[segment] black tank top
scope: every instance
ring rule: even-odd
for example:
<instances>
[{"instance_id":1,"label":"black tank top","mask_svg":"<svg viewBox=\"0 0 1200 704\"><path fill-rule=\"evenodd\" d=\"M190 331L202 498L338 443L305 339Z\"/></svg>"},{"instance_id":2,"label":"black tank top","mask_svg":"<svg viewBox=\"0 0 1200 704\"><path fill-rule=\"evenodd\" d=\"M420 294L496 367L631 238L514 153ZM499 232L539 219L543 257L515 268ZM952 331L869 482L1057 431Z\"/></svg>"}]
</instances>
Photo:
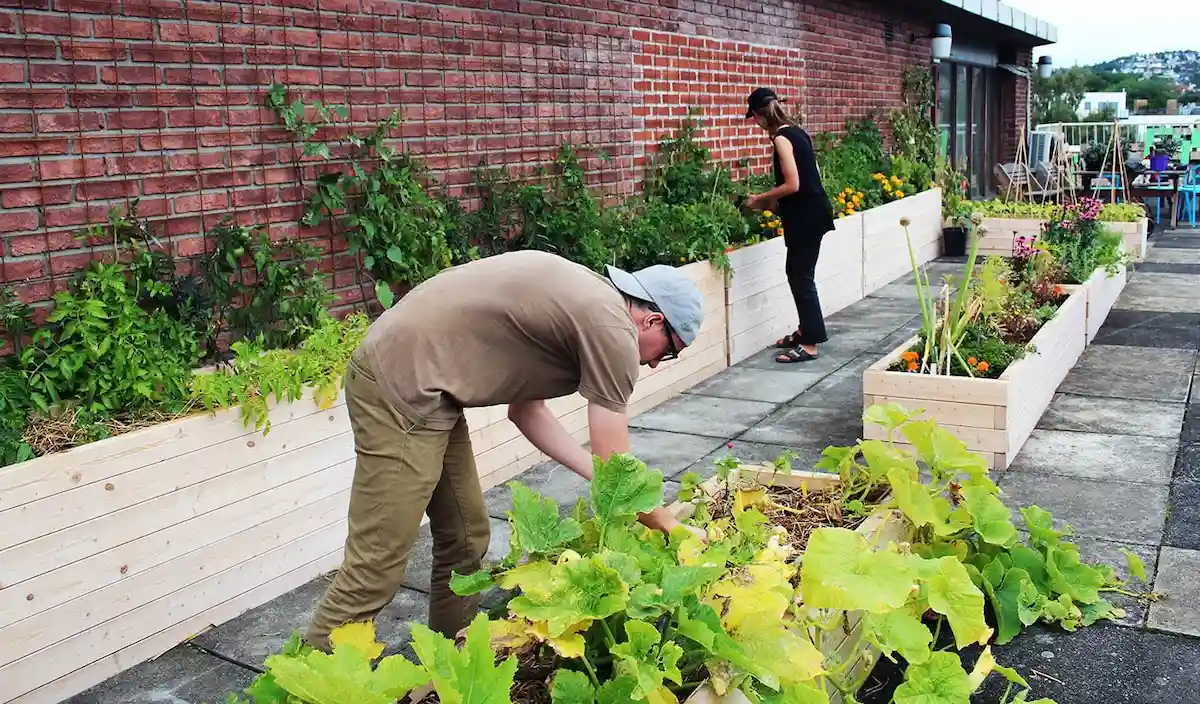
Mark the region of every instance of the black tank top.
<instances>
[{"instance_id":1,"label":"black tank top","mask_svg":"<svg viewBox=\"0 0 1200 704\"><path fill-rule=\"evenodd\" d=\"M798 171L799 191L779 199L777 206L781 216L785 219L804 223L804 229L819 230L818 235L834 228L832 206L822 184L812 139L804 130L795 125L788 125L776 131L775 136L784 136L791 144ZM774 170L776 186L782 185L785 179L781 168L779 155L772 141Z\"/></svg>"}]
</instances>

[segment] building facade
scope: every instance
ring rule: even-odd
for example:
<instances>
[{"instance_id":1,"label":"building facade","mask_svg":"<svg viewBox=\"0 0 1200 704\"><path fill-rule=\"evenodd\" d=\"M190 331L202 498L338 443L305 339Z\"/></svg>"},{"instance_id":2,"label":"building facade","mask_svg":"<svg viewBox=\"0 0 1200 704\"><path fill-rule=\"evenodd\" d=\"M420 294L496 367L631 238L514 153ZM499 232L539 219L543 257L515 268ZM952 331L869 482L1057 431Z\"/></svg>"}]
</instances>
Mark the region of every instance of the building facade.
<instances>
[{"instance_id":1,"label":"building facade","mask_svg":"<svg viewBox=\"0 0 1200 704\"><path fill-rule=\"evenodd\" d=\"M341 256L338 237L305 229L300 220L318 164L267 101L272 85L294 98L345 106L345 123L316 132L316 138L370 128L395 111L400 117L395 144L421 157L452 190L466 190L477 167L506 166L525 173L549 162L562 142L588 146L589 168L595 184L618 196L632 192L650 151L693 107L703 112L705 137L717 157L769 169L769 148L758 129L744 119L744 97L754 87L768 84L783 94L811 132L840 131L847 120L885 112L901 103L901 77L908 66L930 67L933 27L948 23L955 33L951 55L937 65L938 117L947 154L971 176L977 190L986 190L993 161L1010 159L1027 122L1031 49L1053 41L1054 28L992 0L833 0L745 2L741 0L576 0L565 4L526 0L284 0L23 0L0 11L0 230L0 285L11 286L27 302L47 301L70 273L100 254L75 234L134 201L178 258L194 257L206 249L205 233L224 217L269 228L273 236L313 236L326 248L340 302L350 304L362 293L353 283L354 257Z\"/></svg>"}]
</instances>

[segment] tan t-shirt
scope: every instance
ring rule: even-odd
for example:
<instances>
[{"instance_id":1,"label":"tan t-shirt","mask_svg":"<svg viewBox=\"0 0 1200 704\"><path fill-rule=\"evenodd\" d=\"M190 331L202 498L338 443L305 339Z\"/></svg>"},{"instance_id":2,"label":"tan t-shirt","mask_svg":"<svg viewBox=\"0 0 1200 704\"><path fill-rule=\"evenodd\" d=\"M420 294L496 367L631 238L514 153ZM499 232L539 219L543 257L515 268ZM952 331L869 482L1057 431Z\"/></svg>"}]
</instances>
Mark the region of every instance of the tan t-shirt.
<instances>
[{"instance_id":1,"label":"tan t-shirt","mask_svg":"<svg viewBox=\"0 0 1200 704\"><path fill-rule=\"evenodd\" d=\"M363 353L388 399L411 421L432 429L450 429L457 421L463 408L562 397L578 391L583 397L613 411L624 411L639 373L639 354L635 329L622 296L605 277L563 258L539 251L520 251L498 255L448 269L413 289L372 325L363 344Z\"/></svg>"}]
</instances>

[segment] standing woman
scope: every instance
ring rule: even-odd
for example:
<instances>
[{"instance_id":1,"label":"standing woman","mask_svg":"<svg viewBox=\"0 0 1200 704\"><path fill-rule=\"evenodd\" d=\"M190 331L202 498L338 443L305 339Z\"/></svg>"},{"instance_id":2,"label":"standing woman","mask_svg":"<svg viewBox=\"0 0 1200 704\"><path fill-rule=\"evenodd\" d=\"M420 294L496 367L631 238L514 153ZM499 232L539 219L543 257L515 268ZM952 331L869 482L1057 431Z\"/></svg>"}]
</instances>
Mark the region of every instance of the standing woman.
<instances>
[{"instance_id":1,"label":"standing woman","mask_svg":"<svg viewBox=\"0 0 1200 704\"><path fill-rule=\"evenodd\" d=\"M770 88L758 88L749 95L747 118L754 118L759 126L771 136L776 187L766 192L749 197L745 202L746 207L760 209L773 206L783 225L785 245L787 250L785 269L798 314L799 323L796 331L776 342L775 347L785 350L774 358L781 363L793 363L818 359L817 345L828 340L814 277L823 235L835 228L832 205L822 185L811 137L788 116L782 105L784 101Z\"/></svg>"}]
</instances>

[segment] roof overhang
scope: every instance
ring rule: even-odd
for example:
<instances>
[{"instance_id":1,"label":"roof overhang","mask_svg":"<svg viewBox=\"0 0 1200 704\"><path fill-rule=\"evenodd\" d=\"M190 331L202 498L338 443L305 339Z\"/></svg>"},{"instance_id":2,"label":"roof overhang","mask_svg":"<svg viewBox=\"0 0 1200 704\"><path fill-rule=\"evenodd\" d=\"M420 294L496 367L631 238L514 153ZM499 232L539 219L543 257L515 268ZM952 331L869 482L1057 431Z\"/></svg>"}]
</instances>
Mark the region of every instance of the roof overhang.
<instances>
[{"instance_id":1,"label":"roof overhang","mask_svg":"<svg viewBox=\"0 0 1200 704\"><path fill-rule=\"evenodd\" d=\"M933 2L950 7L999 25L1022 36L1022 43L1032 46L1040 46L1057 43L1057 28L1045 21L996 0L931 0Z\"/></svg>"}]
</instances>

